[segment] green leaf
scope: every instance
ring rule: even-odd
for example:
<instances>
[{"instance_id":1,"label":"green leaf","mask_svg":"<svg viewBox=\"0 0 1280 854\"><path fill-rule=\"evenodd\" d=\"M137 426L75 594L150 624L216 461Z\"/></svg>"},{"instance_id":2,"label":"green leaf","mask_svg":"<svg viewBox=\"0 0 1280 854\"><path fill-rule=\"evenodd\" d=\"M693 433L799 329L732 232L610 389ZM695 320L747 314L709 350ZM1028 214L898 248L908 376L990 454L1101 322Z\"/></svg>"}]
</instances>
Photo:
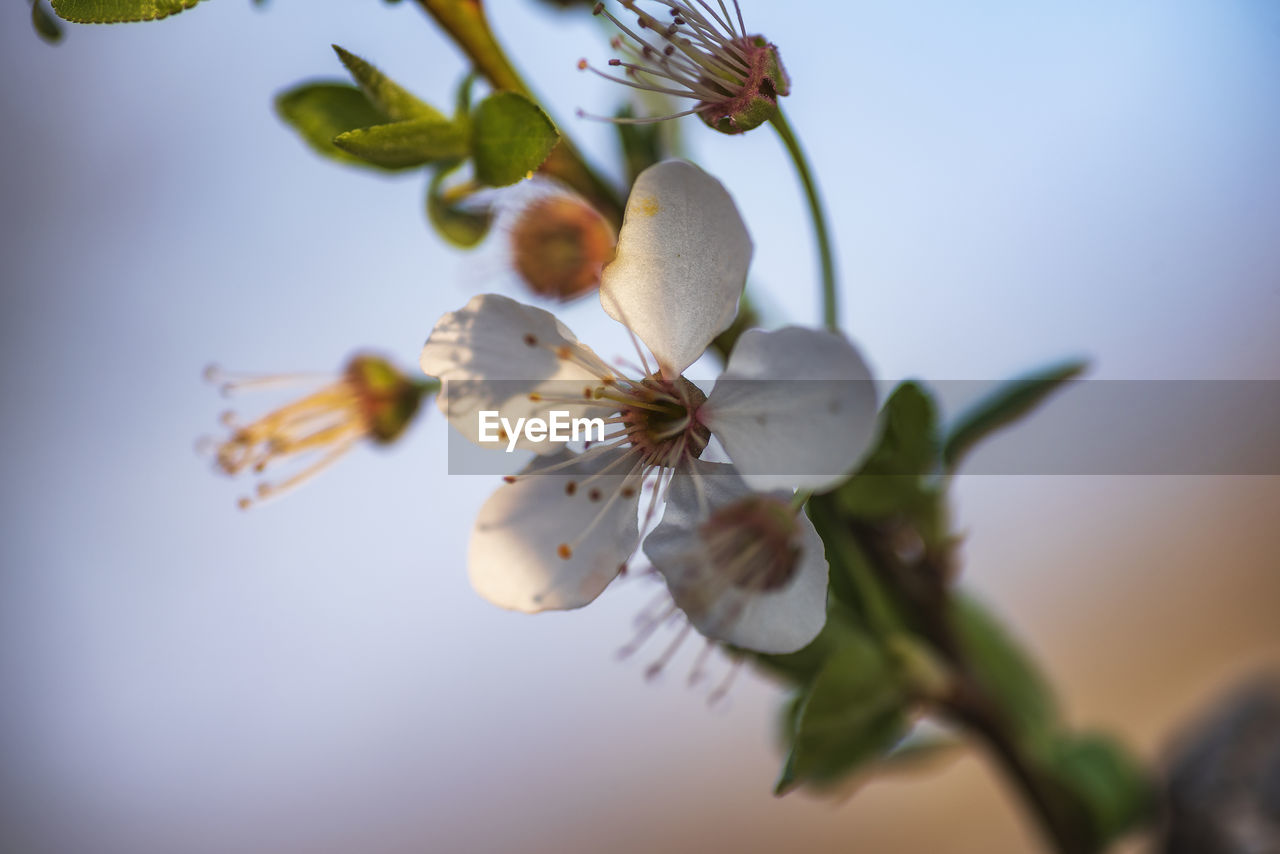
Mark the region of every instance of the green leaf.
<instances>
[{"instance_id":1,"label":"green leaf","mask_svg":"<svg viewBox=\"0 0 1280 854\"><path fill-rule=\"evenodd\" d=\"M901 740L910 726L908 700L900 684L896 670L879 647L869 640L847 643L827 659L795 712L791 748L775 790L780 795L800 785L809 785L819 789L830 788L846 780L863 765L886 754Z\"/></svg>"},{"instance_id":2,"label":"green leaf","mask_svg":"<svg viewBox=\"0 0 1280 854\"><path fill-rule=\"evenodd\" d=\"M862 467L838 492L839 504L845 512L861 518L880 518L898 513L924 512L924 505L938 503L940 495L929 477L938 470L940 445L937 407L930 393L917 382L907 381L898 386L885 403L880 414L880 433L876 446Z\"/></svg>"},{"instance_id":3,"label":"green leaf","mask_svg":"<svg viewBox=\"0 0 1280 854\"><path fill-rule=\"evenodd\" d=\"M350 130L335 136L334 143L337 147L370 163L388 169L411 168L441 161L452 160L465 156L469 147L466 132L451 122L432 118L398 122Z\"/></svg>"},{"instance_id":4,"label":"green leaf","mask_svg":"<svg viewBox=\"0 0 1280 854\"><path fill-rule=\"evenodd\" d=\"M354 129L384 123L387 117L368 100L360 89L344 82L314 82L301 85L278 95L275 102L277 112L284 121L295 129L309 146L321 154L340 161L368 166L373 165L338 148L333 142L336 136Z\"/></svg>"},{"instance_id":5,"label":"green leaf","mask_svg":"<svg viewBox=\"0 0 1280 854\"><path fill-rule=\"evenodd\" d=\"M916 381L907 381L900 384L886 401L881 413L881 432L877 446L862 468L862 473L885 475L917 476L932 474L937 468L939 449L939 432L937 407L932 395Z\"/></svg>"},{"instance_id":6,"label":"green leaf","mask_svg":"<svg viewBox=\"0 0 1280 854\"><path fill-rule=\"evenodd\" d=\"M531 100L515 92L503 91L489 96L475 108L472 118L472 152L476 180L490 186L504 186L516 183L538 169L550 154L559 140L559 132L546 114Z\"/></svg>"},{"instance_id":7,"label":"green leaf","mask_svg":"<svg viewBox=\"0 0 1280 854\"><path fill-rule=\"evenodd\" d=\"M954 471L968 452L982 440L992 433L1030 413L1048 397L1066 383L1080 375L1088 367L1086 362L1076 360L1039 370L1004 384L957 418L948 433L943 450L943 462L948 471Z\"/></svg>"},{"instance_id":8,"label":"green leaf","mask_svg":"<svg viewBox=\"0 0 1280 854\"><path fill-rule=\"evenodd\" d=\"M428 190L426 205L429 220L441 236L453 245L462 248L470 248L480 243L486 236L491 226L493 217L491 210L486 206L478 208L465 204L465 194L460 198L450 194L444 187L444 179L453 169L445 167L438 170L433 177Z\"/></svg>"},{"instance_id":9,"label":"green leaf","mask_svg":"<svg viewBox=\"0 0 1280 854\"><path fill-rule=\"evenodd\" d=\"M59 17L75 23L113 23L157 20L193 7L200 0L52 0L52 7Z\"/></svg>"},{"instance_id":10,"label":"green leaf","mask_svg":"<svg viewBox=\"0 0 1280 854\"><path fill-rule=\"evenodd\" d=\"M914 733L904 739L895 747L876 762L876 771L912 771L926 767L935 768L941 764L955 760L964 752L965 746L961 739L944 736L919 736Z\"/></svg>"},{"instance_id":11,"label":"green leaf","mask_svg":"<svg viewBox=\"0 0 1280 854\"><path fill-rule=\"evenodd\" d=\"M442 122L447 118L433 107L419 99L396 83L367 61L337 45L332 45L339 58L372 104L382 111L387 117L396 121L405 121L415 119L432 119Z\"/></svg>"},{"instance_id":12,"label":"green leaf","mask_svg":"<svg viewBox=\"0 0 1280 854\"><path fill-rule=\"evenodd\" d=\"M953 599L955 627L976 676L998 701L997 705L1011 715L1025 744L1034 749L1044 748L1058 722L1057 702L1048 684L1030 657L996 619L973 598L957 594Z\"/></svg>"},{"instance_id":13,"label":"green leaf","mask_svg":"<svg viewBox=\"0 0 1280 854\"><path fill-rule=\"evenodd\" d=\"M55 44L62 40L63 34L61 26L56 19L46 7L45 0L34 0L31 13L33 27L41 39L51 44Z\"/></svg>"},{"instance_id":14,"label":"green leaf","mask_svg":"<svg viewBox=\"0 0 1280 854\"><path fill-rule=\"evenodd\" d=\"M1113 738L1099 732L1064 735L1056 742L1050 764L1057 783L1070 791L1088 812L1096 839L1101 843L1106 843L1143 824L1150 815L1154 804L1151 784L1144 770Z\"/></svg>"},{"instance_id":15,"label":"green leaf","mask_svg":"<svg viewBox=\"0 0 1280 854\"><path fill-rule=\"evenodd\" d=\"M847 644L867 644L868 638L857 613L837 600L831 599L828 603L827 620L818 636L807 646L793 653L771 655L739 650L742 654L750 655L759 667L769 673L796 684L806 684L812 680L830 657Z\"/></svg>"}]
</instances>

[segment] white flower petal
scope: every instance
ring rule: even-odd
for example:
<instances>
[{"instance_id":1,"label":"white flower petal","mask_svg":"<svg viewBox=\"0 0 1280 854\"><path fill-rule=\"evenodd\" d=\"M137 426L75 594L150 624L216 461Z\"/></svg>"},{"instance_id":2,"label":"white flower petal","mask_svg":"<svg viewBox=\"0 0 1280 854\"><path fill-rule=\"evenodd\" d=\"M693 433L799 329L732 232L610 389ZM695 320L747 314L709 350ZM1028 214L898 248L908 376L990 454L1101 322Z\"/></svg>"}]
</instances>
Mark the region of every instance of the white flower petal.
<instances>
[{"instance_id":1,"label":"white flower petal","mask_svg":"<svg viewBox=\"0 0 1280 854\"><path fill-rule=\"evenodd\" d=\"M643 551L666 582L675 602L704 636L762 653L779 654L793 652L809 644L825 625L828 571L823 542L803 511L798 514L791 543L800 549L794 573L783 587L773 590L746 589L733 585L713 562L702 531L708 511L752 495L752 491L728 464L697 462L694 475L678 474L668 492L665 513L659 526L645 538ZM789 504L791 493L771 493L775 500Z\"/></svg>"},{"instance_id":2,"label":"white flower petal","mask_svg":"<svg viewBox=\"0 0 1280 854\"><path fill-rule=\"evenodd\" d=\"M550 313L492 293L474 297L464 308L441 317L421 351L420 364L424 372L443 381L436 403L449 422L470 440L485 447L506 447L505 440L498 444L479 442L479 414L481 410L496 411L514 424L517 418L546 417L551 409L569 412L571 418L606 414L617 407L563 401L567 398L582 398L587 388L596 386L609 368ZM527 441L522 434L518 447L545 454L559 448L552 443ZM541 400L530 399L530 394L541 396Z\"/></svg>"},{"instance_id":3,"label":"white flower petal","mask_svg":"<svg viewBox=\"0 0 1280 854\"><path fill-rule=\"evenodd\" d=\"M747 330L737 342L724 372L699 411L699 418L717 436L747 484L757 489L786 487L820 491L837 485L857 467L876 433L877 394L868 368L856 349L841 335L824 330L788 327L774 331Z\"/></svg>"},{"instance_id":4,"label":"white flower petal","mask_svg":"<svg viewBox=\"0 0 1280 854\"><path fill-rule=\"evenodd\" d=\"M664 374L670 378L682 372L702 354L713 338L733 322L752 255L752 242L733 200L720 182L689 162L671 160L651 166L639 175L630 194L614 260L604 268L600 294L601 304L610 316L628 326L655 355Z\"/></svg>"},{"instance_id":5,"label":"white flower petal","mask_svg":"<svg viewBox=\"0 0 1280 854\"><path fill-rule=\"evenodd\" d=\"M592 454L586 459L548 473L538 472L575 458L565 450L535 459L515 482L502 485L482 506L472 533L468 559L469 576L474 589L490 602L505 608L527 612L577 608L592 602L619 572L624 562L635 552L639 539L637 516L639 480L625 476L624 462L586 483L586 479L616 463L623 452ZM573 543L571 556L565 559L562 545Z\"/></svg>"}]
</instances>

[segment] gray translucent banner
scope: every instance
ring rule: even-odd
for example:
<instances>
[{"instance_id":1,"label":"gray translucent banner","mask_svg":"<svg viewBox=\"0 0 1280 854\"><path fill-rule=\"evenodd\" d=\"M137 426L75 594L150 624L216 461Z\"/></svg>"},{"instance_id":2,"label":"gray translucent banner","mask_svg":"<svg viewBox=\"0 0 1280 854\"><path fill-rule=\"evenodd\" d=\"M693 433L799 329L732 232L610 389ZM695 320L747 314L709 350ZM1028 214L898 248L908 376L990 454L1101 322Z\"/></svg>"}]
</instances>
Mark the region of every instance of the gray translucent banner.
<instances>
[{"instance_id":1,"label":"gray translucent banner","mask_svg":"<svg viewBox=\"0 0 1280 854\"><path fill-rule=\"evenodd\" d=\"M983 440L965 458L959 472L972 475L1280 475L1280 380L1075 380L1065 384L1029 416ZM608 410L587 411L585 395L590 391L578 383L536 384L541 400L531 406L532 381L470 382L466 395L454 395L446 388L443 399L451 417L464 412L478 420L471 403L478 395L491 401L516 401L519 414L555 409L569 413L568 417L611 416ZM478 445L456 430L449 430L448 461L450 474L502 475L517 472L534 456L530 450L507 453L505 440ZM925 382L943 412L943 430L1000 386L1001 382L967 381ZM780 387L791 387L799 400L848 399L849 381L734 381L774 396ZM881 404L892 391L893 384L853 383L858 394L876 394ZM582 449L582 443L547 443L539 446L540 453ZM831 460L820 463L835 475L848 468L847 460ZM760 471L756 474L787 475L797 472ZM713 382L696 383L709 393ZM508 415L500 405L488 409ZM795 441L806 441L799 429ZM889 472L906 476L920 472ZM594 401L605 408L610 401Z\"/></svg>"}]
</instances>

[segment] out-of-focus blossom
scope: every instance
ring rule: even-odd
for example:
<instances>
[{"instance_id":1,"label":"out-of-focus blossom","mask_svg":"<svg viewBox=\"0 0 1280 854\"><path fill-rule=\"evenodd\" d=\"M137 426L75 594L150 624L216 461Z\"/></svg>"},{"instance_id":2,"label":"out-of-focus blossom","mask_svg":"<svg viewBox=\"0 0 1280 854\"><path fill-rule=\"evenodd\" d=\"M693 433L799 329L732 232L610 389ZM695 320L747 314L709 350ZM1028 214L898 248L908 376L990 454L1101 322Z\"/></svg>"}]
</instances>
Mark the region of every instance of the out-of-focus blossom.
<instances>
[{"instance_id":1,"label":"out-of-focus blossom","mask_svg":"<svg viewBox=\"0 0 1280 854\"><path fill-rule=\"evenodd\" d=\"M605 218L583 199L567 192L552 190L535 194L511 213L507 227L511 266L525 287L540 298L564 302L580 297L599 287L603 267L613 258L616 237L614 229Z\"/></svg>"}]
</instances>

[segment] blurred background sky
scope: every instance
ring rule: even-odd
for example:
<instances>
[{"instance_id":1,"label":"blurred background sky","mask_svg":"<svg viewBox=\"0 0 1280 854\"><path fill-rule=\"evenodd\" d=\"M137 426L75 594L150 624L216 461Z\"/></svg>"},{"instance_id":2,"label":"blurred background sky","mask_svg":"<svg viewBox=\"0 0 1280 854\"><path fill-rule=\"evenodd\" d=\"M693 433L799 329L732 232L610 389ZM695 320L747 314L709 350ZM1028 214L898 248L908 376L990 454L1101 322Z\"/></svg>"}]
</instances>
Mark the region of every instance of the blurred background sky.
<instances>
[{"instance_id":1,"label":"blurred background sky","mask_svg":"<svg viewBox=\"0 0 1280 854\"><path fill-rule=\"evenodd\" d=\"M379 347L411 367L433 321L483 289L515 293L494 246L466 256L443 247L424 226L422 176L385 179L319 160L272 115L273 93L306 78L342 76L331 41L361 54L431 101L447 104L464 65L412 3L218 0L158 24L69 28L64 44L50 48L29 30L26 3L8 3L0 36L3 85L0 386L4 401L0 601L0 851L68 854L485 851L810 850L1020 852L1034 844L1020 813L976 758L927 777L875 781L846 804L768 794L780 759L771 740L779 691L757 677L740 678L723 708L683 685L693 643L659 681L642 678L661 643L616 661L652 586L628 581L582 612L528 617L498 611L471 593L465 575L466 529L494 479L445 476L446 424L433 409L390 454L362 449L298 492L243 514L234 501L246 488L214 476L192 447L226 405L199 377L208 361L246 370L329 370L358 346ZM743 0L748 23L778 44L794 84L787 108L821 174L840 248L846 326L884 378L997 379L1067 355L1091 356L1096 378L1280 380L1280 10L1266 0L896 3ZM1078 723L1110 726L1156 757L1171 731L1242 676L1280 663L1280 477L1007 477L979 476L957 483L967 581L993 601L1042 657ZM695 154L734 192L758 246L751 280L779 321L816 318L815 273L801 200L778 143L767 131L731 139L687 126ZM609 55L597 21L552 14L531 0L489 0L494 27L560 118L602 163L612 154L609 128L571 119L575 107L608 113L621 93L573 67ZM582 339L608 350L616 330L590 298L562 313Z\"/></svg>"}]
</instances>

